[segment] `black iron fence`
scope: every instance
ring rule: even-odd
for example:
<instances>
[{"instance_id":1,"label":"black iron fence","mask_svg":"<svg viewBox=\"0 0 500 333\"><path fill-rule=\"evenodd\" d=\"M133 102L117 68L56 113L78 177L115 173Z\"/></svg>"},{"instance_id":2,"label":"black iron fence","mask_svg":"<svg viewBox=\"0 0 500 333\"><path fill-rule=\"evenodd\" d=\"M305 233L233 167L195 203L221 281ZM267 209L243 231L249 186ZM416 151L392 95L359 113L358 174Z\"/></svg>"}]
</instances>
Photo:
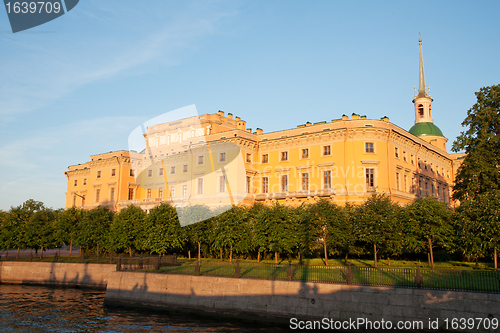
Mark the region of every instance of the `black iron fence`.
<instances>
[{"instance_id":1,"label":"black iron fence","mask_svg":"<svg viewBox=\"0 0 500 333\"><path fill-rule=\"evenodd\" d=\"M117 270L147 270L170 274L178 274L260 279L343 284L433 289L442 290L500 293L500 271L458 270L416 268L383 268L352 266L319 266L305 265L252 263L235 261L227 262L179 260L175 257L149 258L122 258L117 265Z\"/></svg>"},{"instance_id":2,"label":"black iron fence","mask_svg":"<svg viewBox=\"0 0 500 333\"><path fill-rule=\"evenodd\" d=\"M42 258L33 254L18 258L18 260L27 261L73 262L86 263L105 263L116 264L116 271L147 271L168 274L177 274L260 279L360 285L434 289L443 290L466 291L500 293L500 271L470 270L434 269L417 267L411 268L385 267L381 268L354 266L334 266L289 264L277 264L242 262L201 261L184 259L178 259L176 255L147 257L119 257L111 255L77 254L70 257L56 254L50 257L46 256ZM1 256L0 261L16 260L15 254Z\"/></svg>"}]
</instances>

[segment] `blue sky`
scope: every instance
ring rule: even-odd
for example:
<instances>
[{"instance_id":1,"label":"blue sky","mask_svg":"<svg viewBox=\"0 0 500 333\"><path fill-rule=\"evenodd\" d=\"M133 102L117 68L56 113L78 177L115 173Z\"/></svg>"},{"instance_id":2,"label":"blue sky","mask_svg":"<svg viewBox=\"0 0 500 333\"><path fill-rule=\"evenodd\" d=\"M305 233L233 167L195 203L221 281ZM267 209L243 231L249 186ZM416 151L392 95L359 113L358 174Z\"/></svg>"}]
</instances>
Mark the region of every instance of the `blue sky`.
<instances>
[{"instance_id":1,"label":"blue sky","mask_svg":"<svg viewBox=\"0 0 500 333\"><path fill-rule=\"evenodd\" d=\"M432 89L434 121L449 139L448 148L462 129L460 124L475 101L474 93L482 87L500 83L500 27L498 20L500 1L255 1L82 0L72 11L55 20L29 30L12 34L5 9L0 10L0 209L6 210L32 198L54 208L64 207L66 186L65 172L68 166L89 161L89 155L127 148L128 134L144 121L169 111L195 103L199 114L221 110L242 117L252 129L260 127L266 132L295 127L306 122L328 121L355 112L376 119L386 115L398 126L408 129L414 124L413 87L418 84L418 31L422 33L426 83Z\"/></svg>"}]
</instances>

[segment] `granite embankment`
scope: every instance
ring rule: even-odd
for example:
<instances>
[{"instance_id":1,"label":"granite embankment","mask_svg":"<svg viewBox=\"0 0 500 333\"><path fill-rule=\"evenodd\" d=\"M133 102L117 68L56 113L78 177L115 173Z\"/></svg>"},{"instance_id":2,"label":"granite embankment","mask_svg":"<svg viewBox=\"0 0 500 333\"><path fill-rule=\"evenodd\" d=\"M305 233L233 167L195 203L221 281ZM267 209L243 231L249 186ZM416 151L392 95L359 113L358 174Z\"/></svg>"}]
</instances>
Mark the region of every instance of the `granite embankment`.
<instances>
[{"instance_id":1,"label":"granite embankment","mask_svg":"<svg viewBox=\"0 0 500 333\"><path fill-rule=\"evenodd\" d=\"M359 317L370 321L375 325L380 325L382 318L386 323L390 320L393 330L399 322L405 325L422 325L424 329L433 329L437 319L439 328L446 328L446 319L450 330L453 319L483 318L483 322L479 326L476 319L474 332L492 332L483 328L487 317L489 323L500 318L500 294L445 291L383 287L372 287L348 285L217 277L173 275L138 272L116 272L116 265L48 263L0 262L0 283L42 284L97 287L106 288L105 302L110 305L137 306L152 308L165 308L184 311L199 311L237 316L272 318L289 322L293 318L312 321L326 318L343 323L357 321ZM472 331L467 328L461 331Z\"/></svg>"}]
</instances>

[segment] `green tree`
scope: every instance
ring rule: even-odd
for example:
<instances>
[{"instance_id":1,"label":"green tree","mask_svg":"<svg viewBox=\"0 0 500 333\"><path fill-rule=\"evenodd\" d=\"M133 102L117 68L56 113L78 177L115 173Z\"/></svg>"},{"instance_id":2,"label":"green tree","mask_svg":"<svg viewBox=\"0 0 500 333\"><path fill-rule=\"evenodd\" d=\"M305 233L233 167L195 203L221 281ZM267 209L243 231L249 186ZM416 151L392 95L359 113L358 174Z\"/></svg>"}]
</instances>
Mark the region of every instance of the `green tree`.
<instances>
[{"instance_id":1,"label":"green tree","mask_svg":"<svg viewBox=\"0 0 500 333\"><path fill-rule=\"evenodd\" d=\"M258 252L263 249L275 253L275 263L278 263L278 259L279 253L291 253L299 244L299 227L298 220L293 207L276 204L270 207L264 207L261 209L254 225L254 245L258 247Z\"/></svg>"},{"instance_id":2,"label":"green tree","mask_svg":"<svg viewBox=\"0 0 500 333\"><path fill-rule=\"evenodd\" d=\"M401 210L400 206L393 202L389 197L382 194L375 194L370 197L360 206L355 211L355 219L359 232L359 240L367 245L373 247L374 257L374 264L377 268L377 254L380 252L389 256L393 255L397 255L401 253L403 245L403 238L402 225L400 222L400 214Z\"/></svg>"},{"instance_id":3,"label":"green tree","mask_svg":"<svg viewBox=\"0 0 500 333\"><path fill-rule=\"evenodd\" d=\"M452 210L445 204L432 197L425 197L417 200L411 204L405 207L403 214L403 220L405 224L405 241L407 248L418 253L424 252L427 248L429 254L430 264L434 270L434 262L433 249L438 246L450 251L454 250L454 243L455 239L453 234L452 221Z\"/></svg>"},{"instance_id":4,"label":"green tree","mask_svg":"<svg viewBox=\"0 0 500 333\"><path fill-rule=\"evenodd\" d=\"M347 235L352 231L346 229L348 217L344 208L337 205L328 200L321 200L308 207L308 211L311 224L310 226L314 237L322 243L324 251L324 256L325 264L328 265L328 246L332 254L341 252L345 246ZM302 230L302 236L308 238L308 230Z\"/></svg>"},{"instance_id":5,"label":"green tree","mask_svg":"<svg viewBox=\"0 0 500 333\"><path fill-rule=\"evenodd\" d=\"M114 212L104 206L99 206L91 210L88 210L84 215L78 235L78 244L88 250L95 250L98 258L100 253L100 248L107 248L110 228L114 216Z\"/></svg>"},{"instance_id":6,"label":"green tree","mask_svg":"<svg viewBox=\"0 0 500 333\"><path fill-rule=\"evenodd\" d=\"M17 253L16 258L18 258L20 250L29 248L30 244L29 238L27 237L28 229L28 223L35 212L44 209L43 203L32 199L29 199L21 205L10 209L6 227L9 231L9 237L6 246L9 248L17 248Z\"/></svg>"},{"instance_id":7,"label":"green tree","mask_svg":"<svg viewBox=\"0 0 500 333\"><path fill-rule=\"evenodd\" d=\"M116 251L119 250L125 250L129 252L129 256L132 257L132 251L141 248L144 233L146 232L145 227L147 213L137 206L131 205L119 211L119 213L115 214L111 227L109 237L109 244L111 249Z\"/></svg>"},{"instance_id":8,"label":"green tree","mask_svg":"<svg viewBox=\"0 0 500 333\"><path fill-rule=\"evenodd\" d=\"M462 203L455 214L456 220L455 229L457 236L457 244L462 253L468 257L476 259L476 266L477 268L478 258L483 258L489 255L493 255L495 267L497 270L497 251L500 247L500 192L496 191L494 192L476 195L475 199L467 200Z\"/></svg>"},{"instance_id":9,"label":"green tree","mask_svg":"<svg viewBox=\"0 0 500 333\"><path fill-rule=\"evenodd\" d=\"M168 204L163 203L152 209L148 215L146 221L146 227L145 229L149 235L145 238L143 249L160 254L164 254L173 249L182 249L184 241L183 236L183 232L181 229L175 208Z\"/></svg>"},{"instance_id":10,"label":"green tree","mask_svg":"<svg viewBox=\"0 0 500 333\"><path fill-rule=\"evenodd\" d=\"M201 260L201 245L208 242L210 237L210 233L212 229L211 224L212 220L211 218L214 214L206 205L194 205L177 209L177 213L182 216L182 220L186 222L187 226L183 227L183 229L188 246L195 246L197 249L197 255L198 261Z\"/></svg>"},{"instance_id":11,"label":"green tree","mask_svg":"<svg viewBox=\"0 0 500 333\"><path fill-rule=\"evenodd\" d=\"M475 93L477 101L472 108L468 110L466 119L462 122L462 127L468 127L468 129L460 134L457 139L453 144L452 150L456 152L463 151L467 154L456 175L453 198L462 201L469 199L473 199L476 195L500 189L500 84L481 88L480 91Z\"/></svg>"},{"instance_id":12,"label":"green tree","mask_svg":"<svg viewBox=\"0 0 500 333\"><path fill-rule=\"evenodd\" d=\"M240 206L235 206L214 218L213 228L212 247L215 250L219 248L222 261L222 253L224 249L229 250L229 258L232 263L233 251L240 253L248 253L252 244L251 232L248 222L247 224L248 214L248 209Z\"/></svg>"},{"instance_id":13,"label":"green tree","mask_svg":"<svg viewBox=\"0 0 500 333\"><path fill-rule=\"evenodd\" d=\"M49 248L55 247L59 245L55 236L56 223L57 219L57 212L49 208L42 207L42 208L33 213L28 221L25 235L26 239L25 241L28 247L37 249L40 248L40 257L43 257L43 250Z\"/></svg>"},{"instance_id":14,"label":"green tree","mask_svg":"<svg viewBox=\"0 0 500 333\"><path fill-rule=\"evenodd\" d=\"M71 258L73 246L77 238L79 230L81 226L85 212L82 208L78 208L74 207L65 210L58 214L57 221L56 233L56 237L60 243L69 244L70 248L69 258Z\"/></svg>"}]
</instances>

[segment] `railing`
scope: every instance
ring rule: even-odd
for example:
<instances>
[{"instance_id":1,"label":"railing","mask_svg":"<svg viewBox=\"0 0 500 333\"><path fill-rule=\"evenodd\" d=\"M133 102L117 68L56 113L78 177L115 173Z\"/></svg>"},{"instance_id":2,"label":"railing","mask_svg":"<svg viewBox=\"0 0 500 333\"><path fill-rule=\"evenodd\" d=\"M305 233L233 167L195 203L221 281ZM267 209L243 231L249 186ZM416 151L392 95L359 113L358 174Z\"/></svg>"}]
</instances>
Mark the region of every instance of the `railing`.
<instances>
[{"instance_id":1,"label":"railing","mask_svg":"<svg viewBox=\"0 0 500 333\"><path fill-rule=\"evenodd\" d=\"M309 282L344 284L375 286L386 286L411 288L500 293L500 271L457 270L410 268L382 268L351 266L320 266L304 265L251 263L235 261L234 262L196 261L154 258L149 261L142 259L132 258L127 263L126 270L144 270L151 269L160 273L247 278ZM121 258L123 267L126 258Z\"/></svg>"},{"instance_id":2,"label":"railing","mask_svg":"<svg viewBox=\"0 0 500 333\"><path fill-rule=\"evenodd\" d=\"M354 266L323 266L282 264L275 264L244 262L197 261L184 259L179 260L176 255L147 257L119 257L111 255L76 254L71 257L45 254L43 258L32 253L20 253L18 261L38 261L88 263L108 263L116 264L117 271L148 271L169 274L177 274L277 280L375 286L383 286L445 290L500 293L500 271L433 269L416 267L412 268L394 268L385 267L381 268ZM0 261L16 260L16 254L1 253Z\"/></svg>"}]
</instances>

